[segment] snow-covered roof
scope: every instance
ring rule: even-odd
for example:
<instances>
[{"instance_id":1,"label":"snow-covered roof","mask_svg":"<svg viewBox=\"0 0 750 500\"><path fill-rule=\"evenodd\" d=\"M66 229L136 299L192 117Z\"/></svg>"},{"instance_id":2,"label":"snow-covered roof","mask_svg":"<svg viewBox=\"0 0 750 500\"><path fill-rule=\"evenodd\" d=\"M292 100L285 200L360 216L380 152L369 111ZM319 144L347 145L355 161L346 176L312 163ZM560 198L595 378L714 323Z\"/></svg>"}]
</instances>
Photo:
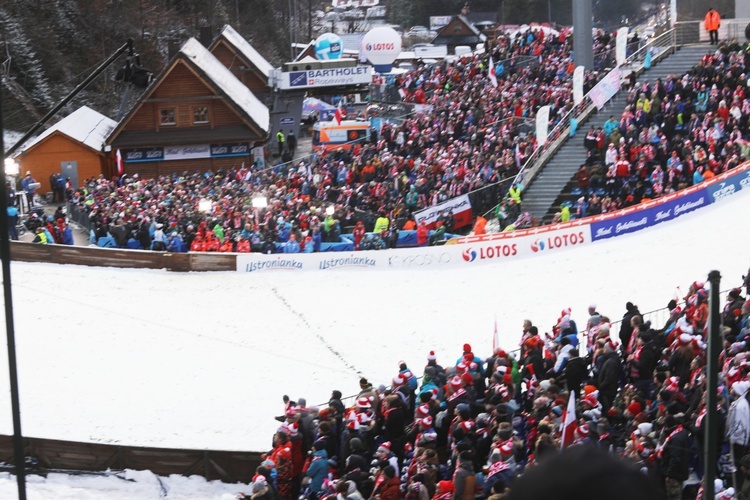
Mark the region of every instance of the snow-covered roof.
<instances>
[{"instance_id":1,"label":"snow-covered roof","mask_svg":"<svg viewBox=\"0 0 750 500\"><path fill-rule=\"evenodd\" d=\"M194 63L226 96L247 113L252 120L265 132L269 131L270 120L268 108L210 52L194 38L190 38L180 49L180 53Z\"/></svg>"},{"instance_id":2,"label":"snow-covered roof","mask_svg":"<svg viewBox=\"0 0 750 500\"><path fill-rule=\"evenodd\" d=\"M103 145L108 136L117 125L117 122L86 106L83 106L49 128L41 134L23 146L23 150L29 150L55 132L59 132L97 151L101 151Z\"/></svg>"},{"instance_id":3,"label":"snow-covered roof","mask_svg":"<svg viewBox=\"0 0 750 500\"><path fill-rule=\"evenodd\" d=\"M232 27L230 25L226 25L219 36L222 36L236 48L264 74L268 78L273 70L273 66L241 35Z\"/></svg>"}]
</instances>

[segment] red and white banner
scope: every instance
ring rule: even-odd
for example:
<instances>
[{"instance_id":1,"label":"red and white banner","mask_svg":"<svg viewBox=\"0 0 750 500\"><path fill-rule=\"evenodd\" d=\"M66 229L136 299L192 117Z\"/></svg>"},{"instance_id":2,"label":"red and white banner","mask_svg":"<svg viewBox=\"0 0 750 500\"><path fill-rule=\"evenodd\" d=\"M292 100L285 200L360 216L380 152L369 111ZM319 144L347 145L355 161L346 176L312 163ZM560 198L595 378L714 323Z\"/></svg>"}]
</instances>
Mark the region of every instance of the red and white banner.
<instances>
[{"instance_id":1,"label":"red and white banner","mask_svg":"<svg viewBox=\"0 0 750 500\"><path fill-rule=\"evenodd\" d=\"M452 211L454 218L454 228L460 228L472 224L473 219L470 201L468 195L462 195L415 213L415 219L417 223L426 222L428 229L434 229L435 224L442 213Z\"/></svg>"},{"instance_id":2,"label":"red and white banner","mask_svg":"<svg viewBox=\"0 0 750 500\"><path fill-rule=\"evenodd\" d=\"M596 106L598 110L601 110L604 106L619 90L621 86L621 72L619 68L616 68L606 75L597 85L593 87L589 94L592 101Z\"/></svg>"},{"instance_id":3,"label":"red and white banner","mask_svg":"<svg viewBox=\"0 0 750 500\"><path fill-rule=\"evenodd\" d=\"M122 175L124 172L124 163L120 148L116 150L116 163L118 175Z\"/></svg>"}]
</instances>

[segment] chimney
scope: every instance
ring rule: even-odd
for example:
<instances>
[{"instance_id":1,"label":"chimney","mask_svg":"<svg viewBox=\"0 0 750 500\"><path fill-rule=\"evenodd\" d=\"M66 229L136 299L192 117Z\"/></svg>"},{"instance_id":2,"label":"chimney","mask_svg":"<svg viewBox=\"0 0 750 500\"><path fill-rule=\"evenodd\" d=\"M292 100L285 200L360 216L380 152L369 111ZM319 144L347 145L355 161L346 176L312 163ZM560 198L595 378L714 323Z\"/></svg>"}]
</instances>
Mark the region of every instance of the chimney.
<instances>
[{"instance_id":1,"label":"chimney","mask_svg":"<svg viewBox=\"0 0 750 500\"><path fill-rule=\"evenodd\" d=\"M213 39L212 30L211 26L201 26L200 29L199 42L207 48L209 47Z\"/></svg>"}]
</instances>

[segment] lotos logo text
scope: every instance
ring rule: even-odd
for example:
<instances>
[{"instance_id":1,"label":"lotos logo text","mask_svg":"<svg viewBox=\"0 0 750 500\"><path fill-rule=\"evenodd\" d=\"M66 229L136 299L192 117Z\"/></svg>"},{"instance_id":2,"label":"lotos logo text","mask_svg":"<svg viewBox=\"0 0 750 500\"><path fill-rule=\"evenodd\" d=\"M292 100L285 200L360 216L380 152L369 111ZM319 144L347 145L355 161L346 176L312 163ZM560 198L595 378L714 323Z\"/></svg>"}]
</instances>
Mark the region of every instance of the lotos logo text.
<instances>
[{"instance_id":1,"label":"lotos logo text","mask_svg":"<svg viewBox=\"0 0 750 500\"><path fill-rule=\"evenodd\" d=\"M541 251L567 247L585 243L584 231L581 231L577 233L557 235L546 238L546 240L537 240L531 244L531 249L534 253Z\"/></svg>"},{"instance_id":2,"label":"lotos logo text","mask_svg":"<svg viewBox=\"0 0 750 500\"><path fill-rule=\"evenodd\" d=\"M508 257L517 255L517 244L513 243L511 244L501 244L480 248L478 253L471 249L464 250L462 255L464 260L468 262L472 262L478 258L481 260Z\"/></svg>"},{"instance_id":3,"label":"lotos logo text","mask_svg":"<svg viewBox=\"0 0 750 500\"><path fill-rule=\"evenodd\" d=\"M394 50L395 46L396 45L392 42L388 43L366 43L365 47L367 51Z\"/></svg>"},{"instance_id":4,"label":"lotos logo text","mask_svg":"<svg viewBox=\"0 0 750 500\"><path fill-rule=\"evenodd\" d=\"M477 257L477 253L473 250L469 248L467 248L467 249L463 251L462 256L465 261L469 262L473 262Z\"/></svg>"},{"instance_id":5,"label":"lotos logo text","mask_svg":"<svg viewBox=\"0 0 750 500\"><path fill-rule=\"evenodd\" d=\"M250 272L266 270L300 270L303 266L302 262L292 259L283 259L280 257L275 260L250 262L246 264L245 272Z\"/></svg>"}]
</instances>

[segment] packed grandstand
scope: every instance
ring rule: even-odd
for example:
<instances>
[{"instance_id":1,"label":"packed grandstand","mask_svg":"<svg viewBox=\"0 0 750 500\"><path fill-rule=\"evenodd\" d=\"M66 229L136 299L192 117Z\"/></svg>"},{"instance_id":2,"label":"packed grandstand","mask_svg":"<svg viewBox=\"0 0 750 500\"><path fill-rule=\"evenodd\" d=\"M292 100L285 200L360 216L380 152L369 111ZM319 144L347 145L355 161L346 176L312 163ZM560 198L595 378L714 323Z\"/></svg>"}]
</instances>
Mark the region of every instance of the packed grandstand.
<instances>
[{"instance_id":1,"label":"packed grandstand","mask_svg":"<svg viewBox=\"0 0 750 500\"><path fill-rule=\"evenodd\" d=\"M653 480L668 498L700 494L700 488L711 487L719 498L750 498L750 393L750 343L747 339L750 316L750 282L745 278L744 288L729 288L723 295L720 405L722 452L719 464L702 464L701 446L705 428L707 286L698 280L670 302L668 318L658 325L648 321L630 301L621 320L590 306L586 325L577 325L566 308L549 334L526 322L520 343L484 351L465 344L458 353L426 352L423 367L395 361L392 380L360 380L361 392L348 401L335 389L326 405L315 407L287 398L273 444L244 497L264 500L333 497L357 500L508 498L518 477L555 458L561 448L595 446L624 458ZM516 229L523 214L523 191L511 182L535 146L534 138L516 129L541 106L549 104L552 127L572 108L572 47L567 37L546 37L541 30L503 41L490 52L413 70L397 81L407 101L432 105L427 113L390 124L372 142L300 162L147 179L128 176L92 179L67 190L69 206L88 217L92 245L165 251L294 253L313 252L351 232L354 251L398 246L398 231L417 231L417 246L437 244L458 228L451 213L441 214L433 232L415 223L414 212L490 185L484 208L493 208L502 228ZM629 84L628 107L601 129L582 130L573 140L584 140L589 153L575 178L580 198L575 206L562 206L554 222L604 214L670 195L732 170L750 158L750 97L746 91L750 52L735 43L721 43L686 74ZM701 485L704 468L715 466L719 478L714 485ZM490 57L509 64L496 66L497 87L487 75ZM52 239L65 228L55 216L50 222ZM536 63L514 66L522 56L532 56ZM593 71L586 76L587 89L600 77Z\"/></svg>"}]
</instances>

